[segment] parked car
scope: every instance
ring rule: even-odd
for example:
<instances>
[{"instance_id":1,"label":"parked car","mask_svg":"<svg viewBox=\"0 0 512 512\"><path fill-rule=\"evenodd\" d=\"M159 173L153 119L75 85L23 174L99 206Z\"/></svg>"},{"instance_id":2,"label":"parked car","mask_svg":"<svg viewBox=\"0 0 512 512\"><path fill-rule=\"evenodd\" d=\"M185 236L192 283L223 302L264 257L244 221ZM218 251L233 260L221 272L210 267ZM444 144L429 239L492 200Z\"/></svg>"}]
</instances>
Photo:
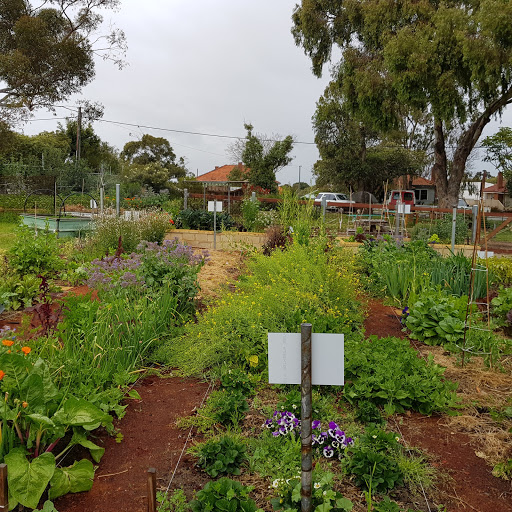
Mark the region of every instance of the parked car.
<instances>
[{"instance_id":1,"label":"parked car","mask_svg":"<svg viewBox=\"0 0 512 512\"><path fill-rule=\"evenodd\" d=\"M459 198L457 206L457 209L471 210L472 208L466 201L465 199L461 198Z\"/></svg>"},{"instance_id":2,"label":"parked car","mask_svg":"<svg viewBox=\"0 0 512 512\"><path fill-rule=\"evenodd\" d=\"M405 205L415 206L415 195L414 190L392 190L389 197L388 201L389 205L395 206L399 202Z\"/></svg>"},{"instance_id":3,"label":"parked car","mask_svg":"<svg viewBox=\"0 0 512 512\"><path fill-rule=\"evenodd\" d=\"M326 203L326 211L339 211L348 210L351 204L354 204L354 201L349 200L345 194L341 193L322 192L318 194L314 201L314 204L317 208L322 206L322 201L325 196Z\"/></svg>"}]
</instances>

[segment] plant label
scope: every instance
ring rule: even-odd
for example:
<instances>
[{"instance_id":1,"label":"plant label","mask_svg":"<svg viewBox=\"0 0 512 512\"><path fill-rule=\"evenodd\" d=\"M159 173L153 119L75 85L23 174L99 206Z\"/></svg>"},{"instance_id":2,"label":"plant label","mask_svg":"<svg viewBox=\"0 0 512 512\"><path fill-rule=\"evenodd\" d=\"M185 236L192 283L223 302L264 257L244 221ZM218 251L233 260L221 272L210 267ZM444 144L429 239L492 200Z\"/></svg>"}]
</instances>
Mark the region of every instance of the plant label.
<instances>
[{"instance_id":1,"label":"plant label","mask_svg":"<svg viewBox=\"0 0 512 512\"><path fill-rule=\"evenodd\" d=\"M301 333L268 333L268 360L269 384L301 384ZM313 333L311 340L312 385L344 385L344 334L331 334Z\"/></svg>"},{"instance_id":2,"label":"plant label","mask_svg":"<svg viewBox=\"0 0 512 512\"><path fill-rule=\"evenodd\" d=\"M222 201L208 201L208 210L209 212L213 212L216 211L217 213L222 212ZM216 207L215 205L216 202Z\"/></svg>"}]
</instances>

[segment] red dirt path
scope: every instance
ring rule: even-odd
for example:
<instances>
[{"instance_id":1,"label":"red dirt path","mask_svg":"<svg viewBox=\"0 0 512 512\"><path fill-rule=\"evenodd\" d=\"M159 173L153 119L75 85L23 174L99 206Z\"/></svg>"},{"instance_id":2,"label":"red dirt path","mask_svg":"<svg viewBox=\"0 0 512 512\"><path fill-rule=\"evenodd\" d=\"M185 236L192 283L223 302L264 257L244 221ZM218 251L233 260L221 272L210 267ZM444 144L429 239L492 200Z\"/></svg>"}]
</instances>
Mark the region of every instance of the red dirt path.
<instances>
[{"instance_id":1,"label":"red dirt path","mask_svg":"<svg viewBox=\"0 0 512 512\"><path fill-rule=\"evenodd\" d=\"M404 440L409 446L418 447L434 457L436 466L450 477L448 482L443 484L440 489L449 501L444 499L448 512L474 511L481 512L512 512L512 483L494 477L491 472L492 468L486 464L484 460L476 456L475 451L478 447L472 445L472 439L466 434L458 432L443 424L440 417L426 417L415 413L411 415L403 415L403 423L397 418L396 426L400 429ZM398 311L375 300L369 300L369 315L365 323L367 335L406 337L401 328Z\"/></svg>"}]
</instances>

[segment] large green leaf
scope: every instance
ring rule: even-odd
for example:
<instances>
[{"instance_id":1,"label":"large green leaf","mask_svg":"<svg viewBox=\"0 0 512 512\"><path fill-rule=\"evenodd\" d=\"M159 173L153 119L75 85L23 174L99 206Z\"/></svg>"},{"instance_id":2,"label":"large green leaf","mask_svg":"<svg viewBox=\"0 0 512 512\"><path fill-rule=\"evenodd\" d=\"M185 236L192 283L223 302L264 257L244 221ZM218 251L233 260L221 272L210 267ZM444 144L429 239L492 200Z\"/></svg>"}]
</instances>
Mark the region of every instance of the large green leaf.
<instances>
[{"instance_id":1,"label":"large green leaf","mask_svg":"<svg viewBox=\"0 0 512 512\"><path fill-rule=\"evenodd\" d=\"M42 495L51 479L55 470L55 458L53 454L49 453L44 453L29 463L23 449L18 448L13 450L5 456L4 460L8 468L8 477L9 499L10 507L14 502L18 502L24 506L34 509L36 508Z\"/></svg>"},{"instance_id":2,"label":"large green leaf","mask_svg":"<svg viewBox=\"0 0 512 512\"><path fill-rule=\"evenodd\" d=\"M85 459L74 463L71 467L63 468L56 468L55 472L50 482L51 487L49 491L49 498L53 499L71 492L74 493L91 490L94 477L94 468L92 462Z\"/></svg>"},{"instance_id":3,"label":"large green leaf","mask_svg":"<svg viewBox=\"0 0 512 512\"><path fill-rule=\"evenodd\" d=\"M87 438L85 433L78 431L81 429L75 429L71 442L72 445L76 445L78 444L90 450L91 455L95 462L99 463L105 451L104 448L97 445L88 439Z\"/></svg>"},{"instance_id":4,"label":"large green leaf","mask_svg":"<svg viewBox=\"0 0 512 512\"><path fill-rule=\"evenodd\" d=\"M71 397L64 404L54 415L53 422L68 426L80 426L87 430L93 430L97 428L101 425L105 426L112 423L112 417L108 414L104 413L101 409L83 399L78 399Z\"/></svg>"}]
</instances>

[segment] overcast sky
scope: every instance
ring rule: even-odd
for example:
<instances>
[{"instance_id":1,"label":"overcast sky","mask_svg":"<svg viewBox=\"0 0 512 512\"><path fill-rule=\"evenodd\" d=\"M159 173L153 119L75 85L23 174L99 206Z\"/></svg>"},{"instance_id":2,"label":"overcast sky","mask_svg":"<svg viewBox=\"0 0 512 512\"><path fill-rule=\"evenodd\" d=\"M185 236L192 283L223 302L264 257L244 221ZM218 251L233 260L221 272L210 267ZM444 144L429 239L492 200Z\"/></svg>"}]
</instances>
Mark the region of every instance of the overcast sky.
<instances>
[{"instance_id":1,"label":"overcast sky","mask_svg":"<svg viewBox=\"0 0 512 512\"><path fill-rule=\"evenodd\" d=\"M106 12L106 18L125 31L128 44L127 67L120 71L111 63L98 60L95 80L83 90L81 98L102 103L105 108L103 122L95 123L94 128L101 138L121 150L127 141L139 139L144 133L167 138L178 156L185 156L190 171L202 174L224 164L233 163L226 152L230 139L177 133L164 129L244 137L244 122L252 123L256 132L268 134L293 135L298 142L311 143L314 137L310 122L317 102L328 81L328 69L321 80L311 74L310 61L294 43L291 33L291 16L297 0L206 0L192 2L188 0L124 0L118 13ZM311 169L318 156L316 146L309 144L295 144L292 163L277 174L280 183L293 183L297 181L301 165L301 181L311 182ZM58 121L33 121L25 126L25 133L32 134L45 130L55 130ZM493 123L484 131L484 136L495 133L500 123ZM501 122L510 126L511 115L508 111ZM58 108L57 117L68 115L68 111ZM138 126L122 126L108 121L130 123ZM47 118L49 114L38 112L35 119ZM495 173L490 164L483 166ZM483 165L476 161L476 171ZM67 103L74 105L75 97Z\"/></svg>"}]
</instances>

